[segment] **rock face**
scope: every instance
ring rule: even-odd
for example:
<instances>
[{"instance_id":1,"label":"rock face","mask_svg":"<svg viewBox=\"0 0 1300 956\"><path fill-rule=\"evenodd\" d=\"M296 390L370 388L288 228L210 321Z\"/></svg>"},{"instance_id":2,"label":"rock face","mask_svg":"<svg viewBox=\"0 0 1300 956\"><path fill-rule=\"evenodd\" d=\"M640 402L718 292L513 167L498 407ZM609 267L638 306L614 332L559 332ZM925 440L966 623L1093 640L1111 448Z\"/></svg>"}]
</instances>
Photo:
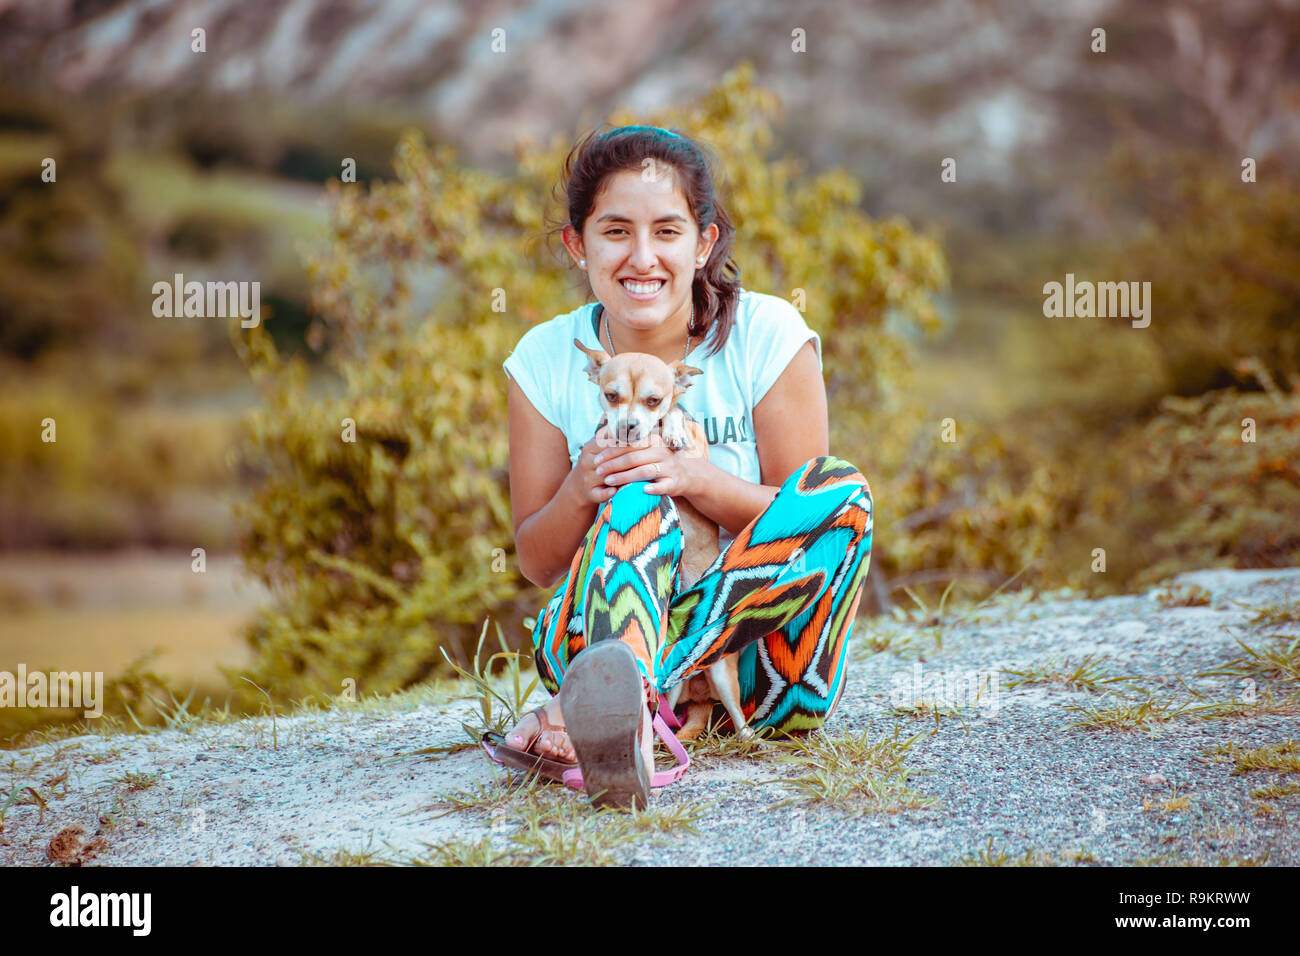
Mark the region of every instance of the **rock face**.
<instances>
[{"instance_id":1,"label":"rock face","mask_svg":"<svg viewBox=\"0 0 1300 956\"><path fill-rule=\"evenodd\" d=\"M0 835L0 865L44 865L47 857L90 865L252 864L360 860L554 858L525 820L589 829L576 844L610 862L686 864L951 864L963 861L1082 865L1154 862L1300 864L1300 843L1294 837L1300 801L1300 698L1284 669L1242 669L1243 646L1283 655L1300 634L1300 570L1193 572L1147 595L1028 602L1015 595L941 626L859 619L846 691L827 731L806 741L824 754L852 754L865 733L877 756L830 775L811 791L796 781L809 773L794 751L765 742L697 747L692 768L679 783L654 794L663 830L616 831L586 810L583 796L548 784L541 795L502 789L502 773L477 748L461 749L469 704L413 695L332 712L208 725L150 734L76 738L12 753L14 785L35 787L43 796L9 808ZM95 857L82 852L82 839L98 819L108 836ZM670 814L704 808L693 833L671 826ZM878 755L912 738L891 768Z\"/></svg>"},{"instance_id":2,"label":"rock face","mask_svg":"<svg viewBox=\"0 0 1300 956\"><path fill-rule=\"evenodd\" d=\"M0 0L0 56L15 77L33 78L61 93L189 88L243 95L265 90L303 103L400 103L418 110L438 133L476 160L507 154L520 134L543 136L597 123L616 105L644 111L695 98L742 58L756 64L759 82L777 92L787 106L786 148L818 166L841 163L865 179L873 212L886 208L953 215L951 196L936 188L943 157L957 160L957 182L1022 186L1039 179L1047 196L1024 195L1035 216L1050 217L1069 208L1069 181L1060 164L1102 155L1117 122L1172 144L1213 144L1285 158L1300 135L1293 95L1300 48L1300 22L1284 12L1285 0L1253 0L1224 9L1159 0L1132 6L1108 0L948 0L920 6L898 0L815 2L792 8L779 0L645 0L631 5L578 0L430 3L425 0L101 0ZM204 30L204 53L192 51L195 29ZM1108 30L1104 52L1095 49L1097 28Z\"/></svg>"}]
</instances>

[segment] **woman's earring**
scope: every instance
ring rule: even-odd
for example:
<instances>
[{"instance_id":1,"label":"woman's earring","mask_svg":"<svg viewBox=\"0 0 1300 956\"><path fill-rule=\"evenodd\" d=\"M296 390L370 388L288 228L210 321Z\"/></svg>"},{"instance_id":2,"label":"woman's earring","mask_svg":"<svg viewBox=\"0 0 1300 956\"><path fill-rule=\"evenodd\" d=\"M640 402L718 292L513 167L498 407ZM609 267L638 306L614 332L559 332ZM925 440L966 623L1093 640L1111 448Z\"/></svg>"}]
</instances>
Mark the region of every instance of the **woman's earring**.
<instances>
[{"instance_id":1,"label":"woman's earring","mask_svg":"<svg viewBox=\"0 0 1300 956\"><path fill-rule=\"evenodd\" d=\"M580 259L579 264L580 268L585 268L585 259Z\"/></svg>"}]
</instances>

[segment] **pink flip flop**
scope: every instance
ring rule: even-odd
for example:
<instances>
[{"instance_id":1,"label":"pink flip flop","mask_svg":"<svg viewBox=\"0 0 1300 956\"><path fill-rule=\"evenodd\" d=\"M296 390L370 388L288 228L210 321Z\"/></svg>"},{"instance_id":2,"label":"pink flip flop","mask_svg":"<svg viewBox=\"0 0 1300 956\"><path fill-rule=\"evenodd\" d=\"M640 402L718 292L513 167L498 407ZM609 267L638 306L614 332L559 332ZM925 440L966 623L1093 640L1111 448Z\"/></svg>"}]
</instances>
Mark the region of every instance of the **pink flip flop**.
<instances>
[{"instance_id":1,"label":"pink flip flop","mask_svg":"<svg viewBox=\"0 0 1300 956\"><path fill-rule=\"evenodd\" d=\"M653 767L646 767L641 750L643 719L642 679L631 649L617 640L608 640L589 646L575 656L567 670L560 690L561 706L583 775L586 789L594 805L644 808L648 805Z\"/></svg>"},{"instance_id":2,"label":"pink flip flop","mask_svg":"<svg viewBox=\"0 0 1300 956\"><path fill-rule=\"evenodd\" d=\"M482 746L493 761L516 769L537 773L593 795L593 804L624 807L648 805L649 789L662 787L679 780L690 766L689 755L673 733L663 714L656 711L651 726L678 762L669 769L655 772L645 766L640 754L641 678L631 651L622 642L610 641L587 647L573 659L561 687L566 728L554 727L539 713L539 735L547 729L566 729L579 756L579 766L506 746L503 735L491 732L482 735ZM668 711L673 726L681 726L675 715Z\"/></svg>"}]
</instances>

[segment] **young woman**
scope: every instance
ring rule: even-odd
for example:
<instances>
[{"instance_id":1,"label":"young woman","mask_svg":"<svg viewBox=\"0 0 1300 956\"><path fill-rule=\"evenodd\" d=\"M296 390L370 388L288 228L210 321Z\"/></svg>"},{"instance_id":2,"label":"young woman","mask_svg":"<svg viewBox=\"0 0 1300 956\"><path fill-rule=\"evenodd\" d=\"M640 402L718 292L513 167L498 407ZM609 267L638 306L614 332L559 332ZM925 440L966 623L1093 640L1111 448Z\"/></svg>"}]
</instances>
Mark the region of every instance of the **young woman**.
<instances>
[{"instance_id":1,"label":"young woman","mask_svg":"<svg viewBox=\"0 0 1300 956\"><path fill-rule=\"evenodd\" d=\"M650 716L666 690L737 650L742 709L750 726L788 734L819 728L833 711L843 688L850 632L868 569L872 535L872 498L867 480L851 463L828 454L828 427L819 338L790 302L743 289L731 255L734 228L715 193L709 164L696 142L662 128L633 126L594 132L573 148L564 167L568 213L561 239L598 300L528 330L503 365L509 377L510 490L520 571L532 582L555 590L533 632L537 668L553 700L522 719L503 741L512 752L582 767L588 792L605 791L605 803L646 804L654 743ZM708 456L674 453L662 444L618 445L606 431L591 437L603 411L574 339L608 353L643 352L700 368L682 402L708 434ZM720 557L692 587L681 588L682 534L672 496L686 499L719 525Z\"/></svg>"}]
</instances>

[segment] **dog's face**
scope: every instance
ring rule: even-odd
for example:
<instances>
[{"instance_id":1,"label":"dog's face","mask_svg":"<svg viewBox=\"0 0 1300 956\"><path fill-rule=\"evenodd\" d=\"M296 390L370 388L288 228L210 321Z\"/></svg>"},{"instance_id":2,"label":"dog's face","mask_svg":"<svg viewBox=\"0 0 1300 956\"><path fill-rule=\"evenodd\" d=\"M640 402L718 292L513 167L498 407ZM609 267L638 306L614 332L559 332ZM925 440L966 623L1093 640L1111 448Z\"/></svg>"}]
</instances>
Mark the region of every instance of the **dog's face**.
<instances>
[{"instance_id":1,"label":"dog's face","mask_svg":"<svg viewBox=\"0 0 1300 956\"><path fill-rule=\"evenodd\" d=\"M604 350L587 348L576 338L573 343L590 359L585 371L599 389L599 401L605 413L605 422L620 443L635 443L656 431L669 411L690 386L690 376L701 374L701 370L677 361L669 365L651 354L627 352L611 357Z\"/></svg>"}]
</instances>

